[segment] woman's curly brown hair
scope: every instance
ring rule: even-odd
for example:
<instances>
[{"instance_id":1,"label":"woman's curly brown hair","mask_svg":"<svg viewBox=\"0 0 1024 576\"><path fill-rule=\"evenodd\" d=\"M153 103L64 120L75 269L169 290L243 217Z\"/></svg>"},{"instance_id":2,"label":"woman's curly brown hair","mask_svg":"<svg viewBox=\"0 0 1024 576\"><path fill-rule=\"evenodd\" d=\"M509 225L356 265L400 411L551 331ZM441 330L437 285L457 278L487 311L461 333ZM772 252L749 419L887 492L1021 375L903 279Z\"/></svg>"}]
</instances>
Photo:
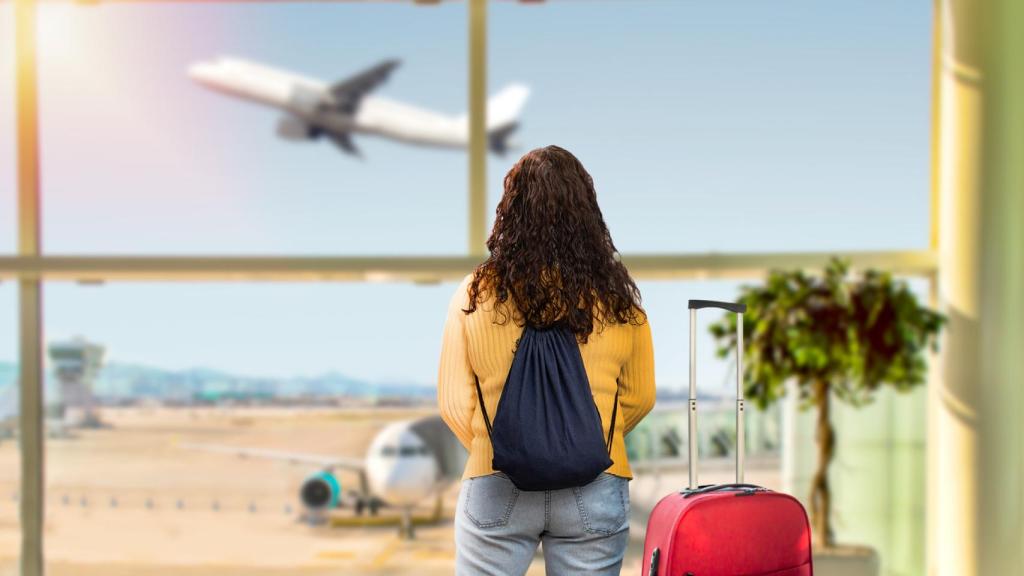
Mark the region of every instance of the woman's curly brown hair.
<instances>
[{"instance_id":1,"label":"woman's curly brown hair","mask_svg":"<svg viewBox=\"0 0 1024 576\"><path fill-rule=\"evenodd\" d=\"M462 310L469 315L480 303L495 295L495 312L501 316L500 325L509 320L508 306L513 309L511 316L518 326L526 324L541 328L564 322L582 344L594 330L595 317L602 323L642 323L646 320L638 288L621 262L597 202L593 180L576 157L565 149L553 145L529 151L513 166L504 178L504 194L497 207L494 225L487 243L491 255L476 268L469 289L469 308Z\"/></svg>"}]
</instances>

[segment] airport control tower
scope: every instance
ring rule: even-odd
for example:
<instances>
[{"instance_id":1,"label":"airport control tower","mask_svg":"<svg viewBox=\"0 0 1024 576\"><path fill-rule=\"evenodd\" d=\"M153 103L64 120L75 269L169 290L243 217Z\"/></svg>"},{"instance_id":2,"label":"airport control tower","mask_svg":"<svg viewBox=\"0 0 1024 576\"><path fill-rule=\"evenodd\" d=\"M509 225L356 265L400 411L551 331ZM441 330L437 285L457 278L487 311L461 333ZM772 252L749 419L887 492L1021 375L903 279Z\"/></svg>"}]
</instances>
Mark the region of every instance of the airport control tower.
<instances>
[{"instance_id":1,"label":"airport control tower","mask_svg":"<svg viewBox=\"0 0 1024 576\"><path fill-rule=\"evenodd\" d=\"M69 340L50 343L48 350L59 384L60 393L59 414L64 425L70 427L95 427L101 424L95 405L92 388L94 379L101 367L105 349L100 345L88 341L81 337L76 337Z\"/></svg>"}]
</instances>

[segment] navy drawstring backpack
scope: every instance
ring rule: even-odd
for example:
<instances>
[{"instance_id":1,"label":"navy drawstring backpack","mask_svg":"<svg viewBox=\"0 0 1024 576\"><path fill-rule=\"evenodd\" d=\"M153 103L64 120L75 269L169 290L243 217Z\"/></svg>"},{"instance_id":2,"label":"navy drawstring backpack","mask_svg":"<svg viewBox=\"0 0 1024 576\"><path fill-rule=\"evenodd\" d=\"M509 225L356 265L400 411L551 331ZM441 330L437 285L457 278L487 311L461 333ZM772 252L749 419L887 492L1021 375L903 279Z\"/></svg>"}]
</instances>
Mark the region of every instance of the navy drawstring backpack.
<instances>
[{"instance_id":1,"label":"navy drawstring backpack","mask_svg":"<svg viewBox=\"0 0 1024 576\"><path fill-rule=\"evenodd\" d=\"M619 396L617 389L607 439L603 438L601 417L595 403L576 338L563 321L544 328L524 327L500 397L493 423L489 420L478 378L476 382L478 398L493 449L492 469L504 472L518 489L529 491L553 490L585 485L613 464L610 455Z\"/></svg>"}]
</instances>

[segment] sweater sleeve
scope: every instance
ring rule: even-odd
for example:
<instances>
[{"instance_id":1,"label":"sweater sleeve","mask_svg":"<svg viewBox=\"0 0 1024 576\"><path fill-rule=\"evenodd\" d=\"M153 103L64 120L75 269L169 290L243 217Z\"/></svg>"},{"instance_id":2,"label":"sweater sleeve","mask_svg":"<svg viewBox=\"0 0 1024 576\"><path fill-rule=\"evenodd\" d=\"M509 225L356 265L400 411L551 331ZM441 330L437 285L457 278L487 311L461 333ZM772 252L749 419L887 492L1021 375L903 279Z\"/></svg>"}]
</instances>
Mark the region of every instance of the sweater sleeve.
<instances>
[{"instance_id":1,"label":"sweater sleeve","mask_svg":"<svg viewBox=\"0 0 1024 576\"><path fill-rule=\"evenodd\" d=\"M475 376L469 361L465 329L466 316L461 309L468 305L467 286L473 275L468 275L458 287L449 304L446 321L443 333L438 376L438 403L441 417L461 443L469 450L473 435L471 421L476 406L475 385Z\"/></svg>"},{"instance_id":2,"label":"sweater sleeve","mask_svg":"<svg viewBox=\"0 0 1024 576\"><path fill-rule=\"evenodd\" d=\"M622 365L619 378L620 394L620 405L623 412L624 434L632 430L654 406L655 398L654 359L649 319L641 325L634 328L632 352L628 360Z\"/></svg>"}]
</instances>

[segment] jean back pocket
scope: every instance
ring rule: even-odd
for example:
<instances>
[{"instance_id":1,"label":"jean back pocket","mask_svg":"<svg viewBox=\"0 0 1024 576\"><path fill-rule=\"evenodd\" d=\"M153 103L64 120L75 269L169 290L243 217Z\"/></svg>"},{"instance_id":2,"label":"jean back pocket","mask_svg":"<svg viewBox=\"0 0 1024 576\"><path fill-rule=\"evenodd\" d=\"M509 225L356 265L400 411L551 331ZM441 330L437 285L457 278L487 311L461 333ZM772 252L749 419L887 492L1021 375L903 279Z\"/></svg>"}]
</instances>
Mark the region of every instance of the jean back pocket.
<instances>
[{"instance_id":1,"label":"jean back pocket","mask_svg":"<svg viewBox=\"0 0 1024 576\"><path fill-rule=\"evenodd\" d=\"M479 528L502 526L507 524L519 494L518 488L503 473L495 473L489 475L479 476L467 479L465 507L465 514Z\"/></svg>"},{"instance_id":2,"label":"jean back pocket","mask_svg":"<svg viewBox=\"0 0 1024 576\"><path fill-rule=\"evenodd\" d=\"M628 479L604 472L593 481L583 486L573 488L582 524L585 530L589 533L611 534L621 530L627 519L629 507Z\"/></svg>"}]
</instances>

